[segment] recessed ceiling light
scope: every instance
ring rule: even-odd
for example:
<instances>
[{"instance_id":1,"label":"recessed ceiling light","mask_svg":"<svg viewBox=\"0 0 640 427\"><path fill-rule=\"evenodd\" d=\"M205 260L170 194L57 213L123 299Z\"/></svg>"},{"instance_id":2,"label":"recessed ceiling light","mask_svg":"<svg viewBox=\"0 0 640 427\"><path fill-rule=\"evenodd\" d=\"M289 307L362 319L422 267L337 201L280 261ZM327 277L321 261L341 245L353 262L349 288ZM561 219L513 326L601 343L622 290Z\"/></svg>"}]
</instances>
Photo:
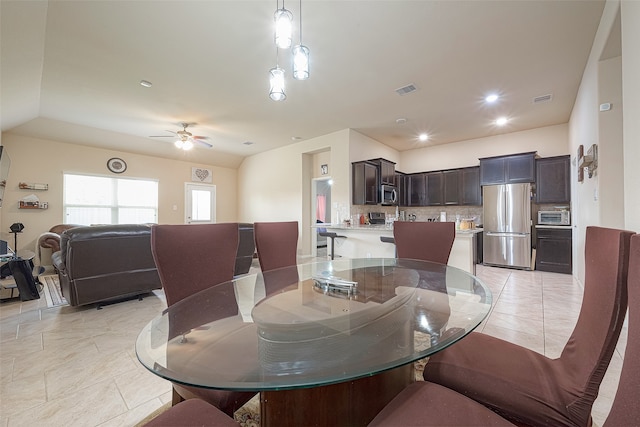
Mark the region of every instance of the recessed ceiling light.
<instances>
[{"instance_id":1,"label":"recessed ceiling light","mask_svg":"<svg viewBox=\"0 0 640 427\"><path fill-rule=\"evenodd\" d=\"M496 125L501 126L505 126L508 121L509 120L505 117L499 117L495 122Z\"/></svg>"},{"instance_id":2,"label":"recessed ceiling light","mask_svg":"<svg viewBox=\"0 0 640 427\"><path fill-rule=\"evenodd\" d=\"M296 141L298 141L302 139L302 137L298 136L293 136L292 135L291 140Z\"/></svg>"},{"instance_id":3,"label":"recessed ceiling light","mask_svg":"<svg viewBox=\"0 0 640 427\"><path fill-rule=\"evenodd\" d=\"M493 103L497 101L499 97L497 94L491 94L485 97L485 101L488 103Z\"/></svg>"},{"instance_id":4,"label":"recessed ceiling light","mask_svg":"<svg viewBox=\"0 0 640 427\"><path fill-rule=\"evenodd\" d=\"M141 86L146 87L148 88L152 86L152 83L146 80L141 80L140 83Z\"/></svg>"},{"instance_id":5,"label":"recessed ceiling light","mask_svg":"<svg viewBox=\"0 0 640 427\"><path fill-rule=\"evenodd\" d=\"M246 141L242 144L249 146L249 145L253 145L255 143L250 141Z\"/></svg>"},{"instance_id":6,"label":"recessed ceiling light","mask_svg":"<svg viewBox=\"0 0 640 427\"><path fill-rule=\"evenodd\" d=\"M429 138L428 134L424 133L421 133L419 136L419 140L423 142L428 140Z\"/></svg>"},{"instance_id":7,"label":"recessed ceiling light","mask_svg":"<svg viewBox=\"0 0 640 427\"><path fill-rule=\"evenodd\" d=\"M396 118L396 123L400 125L405 124L406 124L407 120L406 118L398 118L397 120Z\"/></svg>"}]
</instances>

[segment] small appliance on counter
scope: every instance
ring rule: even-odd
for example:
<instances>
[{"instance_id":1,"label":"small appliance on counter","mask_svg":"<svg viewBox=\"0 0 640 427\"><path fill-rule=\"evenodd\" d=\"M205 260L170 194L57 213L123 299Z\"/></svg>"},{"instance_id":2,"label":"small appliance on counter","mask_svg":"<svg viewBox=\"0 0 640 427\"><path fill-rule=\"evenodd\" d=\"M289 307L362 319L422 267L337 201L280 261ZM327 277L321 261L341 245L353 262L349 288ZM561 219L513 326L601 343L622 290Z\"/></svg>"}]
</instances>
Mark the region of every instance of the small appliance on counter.
<instances>
[{"instance_id":1,"label":"small appliance on counter","mask_svg":"<svg viewBox=\"0 0 640 427\"><path fill-rule=\"evenodd\" d=\"M369 212L368 217L369 215L369 223L373 225L384 225L386 222L386 216L384 212Z\"/></svg>"},{"instance_id":2,"label":"small appliance on counter","mask_svg":"<svg viewBox=\"0 0 640 427\"><path fill-rule=\"evenodd\" d=\"M570 226L570 212L565 210L559 211L538 211L538 225L553 225Z\"/></svg>"}]
</instances>

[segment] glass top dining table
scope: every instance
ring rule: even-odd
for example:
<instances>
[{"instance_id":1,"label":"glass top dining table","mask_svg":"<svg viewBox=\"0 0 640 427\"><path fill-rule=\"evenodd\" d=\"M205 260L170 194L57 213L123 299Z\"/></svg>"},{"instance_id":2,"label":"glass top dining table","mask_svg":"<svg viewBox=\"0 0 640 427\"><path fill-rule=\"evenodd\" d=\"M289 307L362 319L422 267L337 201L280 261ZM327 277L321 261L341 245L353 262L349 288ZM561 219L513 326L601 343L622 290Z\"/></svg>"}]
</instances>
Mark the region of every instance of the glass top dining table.
<instances>
[{"instance_id":1,"label":"glass top dining table","mask_svg":"<svg viewBox=\"0 0 640 427\"><path fill-rule=\"evenodd\" d=\"M175 383L212 389L266 391L299 389L338 383L378 374L421 359L452 345L478 326L489 312L492 300L490 290L476 277L459 269L440 264L416 260L367 258L363 259L343 259L298 265L265 273L249 274L204 290L174 304L144 327L137 338L136 351L139 361L152 372Z\"/></svg>"}]
</instances>

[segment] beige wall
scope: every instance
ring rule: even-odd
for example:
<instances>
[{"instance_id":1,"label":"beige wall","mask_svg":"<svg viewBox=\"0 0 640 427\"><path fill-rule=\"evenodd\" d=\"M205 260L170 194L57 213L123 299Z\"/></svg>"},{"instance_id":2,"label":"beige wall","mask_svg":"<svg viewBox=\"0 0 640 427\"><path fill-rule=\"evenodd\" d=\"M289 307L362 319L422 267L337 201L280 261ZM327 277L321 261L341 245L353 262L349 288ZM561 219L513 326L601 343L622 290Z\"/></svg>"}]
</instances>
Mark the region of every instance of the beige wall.
<instances>
[{"instance_id":1,"label":"beige wall","mask_svg":"<svg viewBox=\"0 0 640 427\"><path fill-rule=\"evenodd\" d=\"M349 162L353 162L373 159L382 158L396 163L396 167L400 160L400 153L396 150L377 141L359 133L359 132L350 129L349 138Z\"/></svg>"},{"instance_id":2,"label":"beige wall","mask_svg":"<svg viewBox=\"0 0 640 427\"><path fill-rule=\"evenodd\" d=\"M3 204L0 228L0 238L13 241L13 235L8 234L9 226L15 222L22 222L25 227L24 231L18 238L18 249L34 249L37 237L54 225L64 223L62 200L63 194L63 172L70 172L114 176L106 167L107 160L112 157L119 157L127 161L127 170L119 176L154 179L159 180L159 202L158 223L184 223L184 184L191 181L191 170L193 166L211 169L213 178L212 185L216 185L217 203L216 217L218 222L237 221L237 170L192 163L69 144L54 141L29 138L5 133L2 142L11 158L11 167ZM32 193L37 195L41 201L46 201L50 204L48 210L18 210L18 203L20 199ZM49 191L18 190L18 182L45 183L49 185Z\"/></svg>"},{"instance_id":3,"label":"beige wall","mask_svg":"<svg viewBox=\"0 0 640 427\"><path fill-rule=\"evenodd\" d=\"M599 166L593 175L597 186L600 215L600 223L613 228L624 228L624 191L611 191L610 189L621 188L624 181L624 167L619 167L623 156L623 111L624 107L622 101L622 58L618 57L601 61L598 65L598 105L605 103L611 103L611 110L598 112L598 140L599 154L598 158Z\"/></svg>"},{"instance_id":4,"label":"beige wall","mask_svg":"<svg viewBox=\"0 0 640 427\"><path fill-rule=\"evenodd\" d=\"M549 157L559 155L565 155L569 153L568 136L568 124L559 125L500 135L416 149L402 152L400 156L399 168L402 172L409 173L447 169L479 165L479 158L519 153L524 152L536 151L540 157Z\"/></svg>"},{"instance_id":5,"label":"beige wall","mask_svg":"<svg viewBox=\"0 0 640 427\"><path fill-rule=\"evenodd\" d=\"M580 280L584 280L584 237L587 226L620 227L640 232L640 207L639 203L640 173L637 163L640 158L640 123L640 83L637 77L640 73L640 2L608 0L606 4L579 90L570 121L569 132L571 152L575 154L580 143L586 147L597 142L599 149L598 174L573 187L572 203L574 226L574 273ZM616 58L600 60L612 31L620 31L613 25L619 12L622 24L622 44L621 73ZM600 102L612 102L614 108L609 112L598 112ZM620 110L622 114L622 141L619 137L619 131L610 121L619 121ZM608 99L615 99L620 84L622 88L622 101L619 105ZM616 210L625 212L622 224Z\"/></svg>"},{"instance_id":6,"label":"beige wall","mask_svg":"<svg viewBox=\"0 0 640 427\"><path fill-rule=\"evenodd\" d=\"M626 0L621 3L622 25L622 44L623 56L622 67L623 83L624 121L623 128L624 150L624 172L625 228L640 232L640 168L638 164L640 160L640 77L640 26L640 1Z\"/></svg>"},{"instance_id":7,"label":"beige wall","mask_svg":"<svg viewBox=\"0 0 640 427\"><path fill-rule=\"evenodd\" d=\"M298 250L301 255L311 255L311 225L315 222L311 208L311 186L312 178L319 176L317 164L321 158L324 165L328 163L329 172L328 176L333 180L332 193L332 219L336 210L343 211L348 208L350 199L350 179L349 140L350 130L347 129L245 158L238 170L239 211L239 220L245 222L278 221L298 221L300 228Z\"/></svg>"}]
</instances>

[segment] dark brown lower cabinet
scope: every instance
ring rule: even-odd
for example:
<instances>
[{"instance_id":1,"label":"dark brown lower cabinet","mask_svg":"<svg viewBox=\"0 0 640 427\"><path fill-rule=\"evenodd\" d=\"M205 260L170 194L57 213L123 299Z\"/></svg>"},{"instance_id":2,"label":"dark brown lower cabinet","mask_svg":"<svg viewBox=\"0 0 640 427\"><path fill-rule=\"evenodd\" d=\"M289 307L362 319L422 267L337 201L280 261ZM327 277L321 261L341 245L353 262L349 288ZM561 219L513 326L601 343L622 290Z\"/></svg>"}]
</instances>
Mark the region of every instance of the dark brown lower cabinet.
<instances>
[{"instance_id":1,"label":"dark brown lower cabinet","mask_svg":"<svg viewBox=\"0 0 640 427\"><path fill-rule=\"evenodd\" d=\"M572 231L570 227L566 229L548 228L536 228L537 235L536 244L536 270L570 274L572 273Z\"/></svg>"}]
</instances>

